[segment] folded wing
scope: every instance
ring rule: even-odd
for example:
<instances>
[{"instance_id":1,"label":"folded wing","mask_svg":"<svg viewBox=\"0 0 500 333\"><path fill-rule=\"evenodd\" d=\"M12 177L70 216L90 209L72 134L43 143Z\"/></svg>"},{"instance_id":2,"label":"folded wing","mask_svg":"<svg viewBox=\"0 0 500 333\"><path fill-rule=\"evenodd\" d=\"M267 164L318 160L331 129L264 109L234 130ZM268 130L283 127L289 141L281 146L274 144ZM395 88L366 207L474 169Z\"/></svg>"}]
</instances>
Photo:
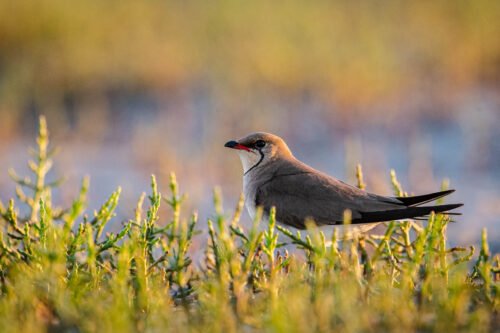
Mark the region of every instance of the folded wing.
<instances>
[{"instance_id":1,"label":"folded wing","mask_svg":"<svg viewBox=\"0 0 500 333\"><path fill-rule=\"evenodd\" d=\"M267 213L272 206L276 206L276 219L282 223L301 229L305 228L305 220L311 218L319 225L329 225L342 224L344 211L348 208L352 213L352 224L388 221L416 217L426 216L433 211L437 213L444 212L462 206L462 204L418 207L413 206L428 202L454 192L451 190L413 197L386 197L368 193L315 170L313 172L306 166L299 165L293 170L288 169L283 173L277 173L270 179L256 189L255 205L262 206Z\"/></svg>"}]
</instances>

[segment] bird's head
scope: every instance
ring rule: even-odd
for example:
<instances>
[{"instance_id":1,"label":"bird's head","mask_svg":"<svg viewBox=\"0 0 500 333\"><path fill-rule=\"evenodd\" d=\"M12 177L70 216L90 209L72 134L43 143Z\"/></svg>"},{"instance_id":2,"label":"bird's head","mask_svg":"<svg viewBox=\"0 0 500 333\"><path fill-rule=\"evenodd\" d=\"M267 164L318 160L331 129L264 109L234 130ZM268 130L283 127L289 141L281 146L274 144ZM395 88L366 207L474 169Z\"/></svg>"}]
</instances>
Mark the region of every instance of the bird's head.
<instances>
[{"instance_id":1,"label":"bird's head","mask_svg":"<svg viewBox=\"0 0 500 333\"><path fill-rule=\"evenodd\" d=\"M269 133L257 132L248 135L236 141L234 140L228 141L224 146L230 148L237 150L241 160L243 168L245 174L253 170L263 166L278 158L285 158L293 156L291 152L284 140L277 136Z\"/></svg>"}]
</instances>

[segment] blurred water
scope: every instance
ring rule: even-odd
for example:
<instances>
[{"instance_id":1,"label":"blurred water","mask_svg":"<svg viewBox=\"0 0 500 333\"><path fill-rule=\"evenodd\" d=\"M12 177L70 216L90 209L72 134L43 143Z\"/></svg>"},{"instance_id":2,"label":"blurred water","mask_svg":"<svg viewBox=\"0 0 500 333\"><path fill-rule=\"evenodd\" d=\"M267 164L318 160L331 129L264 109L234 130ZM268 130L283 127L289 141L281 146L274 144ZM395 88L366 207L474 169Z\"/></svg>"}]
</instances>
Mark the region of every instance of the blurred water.
<instances>
[{"instance_id":1,"label":"blurred water","mask_svg":"<svg viewBox=\"0 0 500 333\"><path fill-rule=\"evenodd\" d=\"M391 1L378 4L367 2L297 2L286 4L266 2L192 2L122 1L113 3L113 12L103 1L67 2L56 0L30 4L0 0L0 199L5 202L14 194L14 186L7 176L7 168L14 167L22 174L26 173L27 147L33 145L38 114L46 114L54 143L62 148L52 178L63 173L69 180L55 195L55 201L68 205L77 192L82 176L91 175L89 215L120 185L124 188L118 216L109 227L114 228L131 215L141 191L148 191L151 173L157 174L162 191L167 193L169 172L176 171L183 192L190 193L184 212L199 209L201 228L212 213L212 188L221 184L228 212L234 205L241 190L241 168L236 154L223 148L223 143L253 131L269 131L284 137L298 158L323 171L354 184L354 166L361 161L369 191L390 195L389 170L394 168L406 191L417 194L438 190L443 179L448 178L457 192L447 200L465 203L462 216L449 229L453 244L477 243L482 227L488 227L491 241L499 239L500 192L500 90L499 1L478 0L470 2L411 2ZM163 224L168 213L163 206Z\"/></svg>"},{"instance_id":2,"label":"blurred water","mask_svg":"<svg viewBox=\"0 0 500 333\"><path fill-rule=\"evenodd\" d=\"M262 102L267 110L272 110L274 114L260 110L250 111L243 105L240 119L246 123L239 123L237 111L234 123L223 122L224 116L213 96L202 90L194 92L188 103L183 105L171 100L160 101L147 97L136 98L120 97L110 106L116 111L106 120L104 134L92 136L92 119L87 119L90 128L78 127L85 115L69 113L69 130L55 130L55 144L64 149L56 159L56 167L52 175L65 174L69 182L55 194L55 200L67 205L77 193L79 180L86 174L91 176L89 215L103 203L109 194L119 186L123 186L123 195L118 214L110 228L116 228L123 219L132 217L135 204L141 192L149 190L151 173L157 174L162 192L168 192L168 175L170 171L177 172L182 191L190 194L185 213L195 209L199 211L201 229L212 212L212 188L217 185L222 186L228 213L235 204L241 190L241 168L239 160L233 152L223 148L224 141L240 137L253 130L263 130L275 132L285 138L297 157L316 168L354 184L354 165L362 162L368 190L390 196L389 169L395 169L405 190L416 195L439 190L442 180L448 178L457 192L448 198L448 202L464 202L463 215L449 227L450 243L463 245L478 242L482 227L487 227L495 249L499 251L500 181L500 109L496 94L490 96L482 92L478 97L473 93L458 104L459 108L447 115L427 113L410 113L388 121L379 112L379 119L344 118L309 96L290 102L278 99ZM16 140L0 143L0 197L4 202L14 194L14 186L7 178L7 168L14 167L22 174L26 173L26 148L33 145L33 133L28 132ZM245 213L243 221L249 221Z\"/></svg>"}]
</instances>

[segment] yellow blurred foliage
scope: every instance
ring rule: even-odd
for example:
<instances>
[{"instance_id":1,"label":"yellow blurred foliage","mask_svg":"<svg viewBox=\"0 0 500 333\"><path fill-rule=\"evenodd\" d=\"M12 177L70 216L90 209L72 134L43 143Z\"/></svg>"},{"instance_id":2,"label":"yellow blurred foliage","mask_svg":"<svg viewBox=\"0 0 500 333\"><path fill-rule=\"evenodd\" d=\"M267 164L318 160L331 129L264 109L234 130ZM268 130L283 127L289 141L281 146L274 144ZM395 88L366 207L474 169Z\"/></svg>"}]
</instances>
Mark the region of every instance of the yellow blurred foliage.
<instances>
[{"instance_id":1,"label":"yellow blurred foliage","mask_svg":"<svg viewBox=\"0 0 500 333\"><path fill-rule=\"evenodd\" d=\"M300 1L283 2L197 1L70 1L56 0L34 1L15 1L1 0L0 5L0 45L1 93L14 100L23 98L25 94L57 95L64 91L97 91L111 87L144 87L158 89L186 86L200 80L209 80L223 86L251 87L260 84L270 88L288 91L310 87L323 93L326 97L349 103L362 103L385 97L397 96L414 87L417 81L433 75L460 86L477 84L481 80L497 80L500 57L500 22L500 2L488 0L466 1L424 1L412 2L390 1L375 2L325 1L310 2Z\"/></svg>"}]
</instances>

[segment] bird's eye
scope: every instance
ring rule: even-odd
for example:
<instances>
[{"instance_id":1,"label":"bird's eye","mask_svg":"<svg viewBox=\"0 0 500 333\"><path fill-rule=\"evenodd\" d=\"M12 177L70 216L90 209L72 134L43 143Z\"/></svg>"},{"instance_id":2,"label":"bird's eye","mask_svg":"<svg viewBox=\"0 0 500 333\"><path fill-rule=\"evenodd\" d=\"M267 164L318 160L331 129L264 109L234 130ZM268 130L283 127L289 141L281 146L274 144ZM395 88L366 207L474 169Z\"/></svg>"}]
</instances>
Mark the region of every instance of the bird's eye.
<instances>
[{"instance_id":1,"label":"bird's eye","mask_svg":"<svg viewBox=\"0 0 500 333\"><path fill-rule=\"evenodd\" d=\"M263 148L266 144L266 142L262 140L257 140L254 145L257 148Z\"/></svg>"}]
</instances>

